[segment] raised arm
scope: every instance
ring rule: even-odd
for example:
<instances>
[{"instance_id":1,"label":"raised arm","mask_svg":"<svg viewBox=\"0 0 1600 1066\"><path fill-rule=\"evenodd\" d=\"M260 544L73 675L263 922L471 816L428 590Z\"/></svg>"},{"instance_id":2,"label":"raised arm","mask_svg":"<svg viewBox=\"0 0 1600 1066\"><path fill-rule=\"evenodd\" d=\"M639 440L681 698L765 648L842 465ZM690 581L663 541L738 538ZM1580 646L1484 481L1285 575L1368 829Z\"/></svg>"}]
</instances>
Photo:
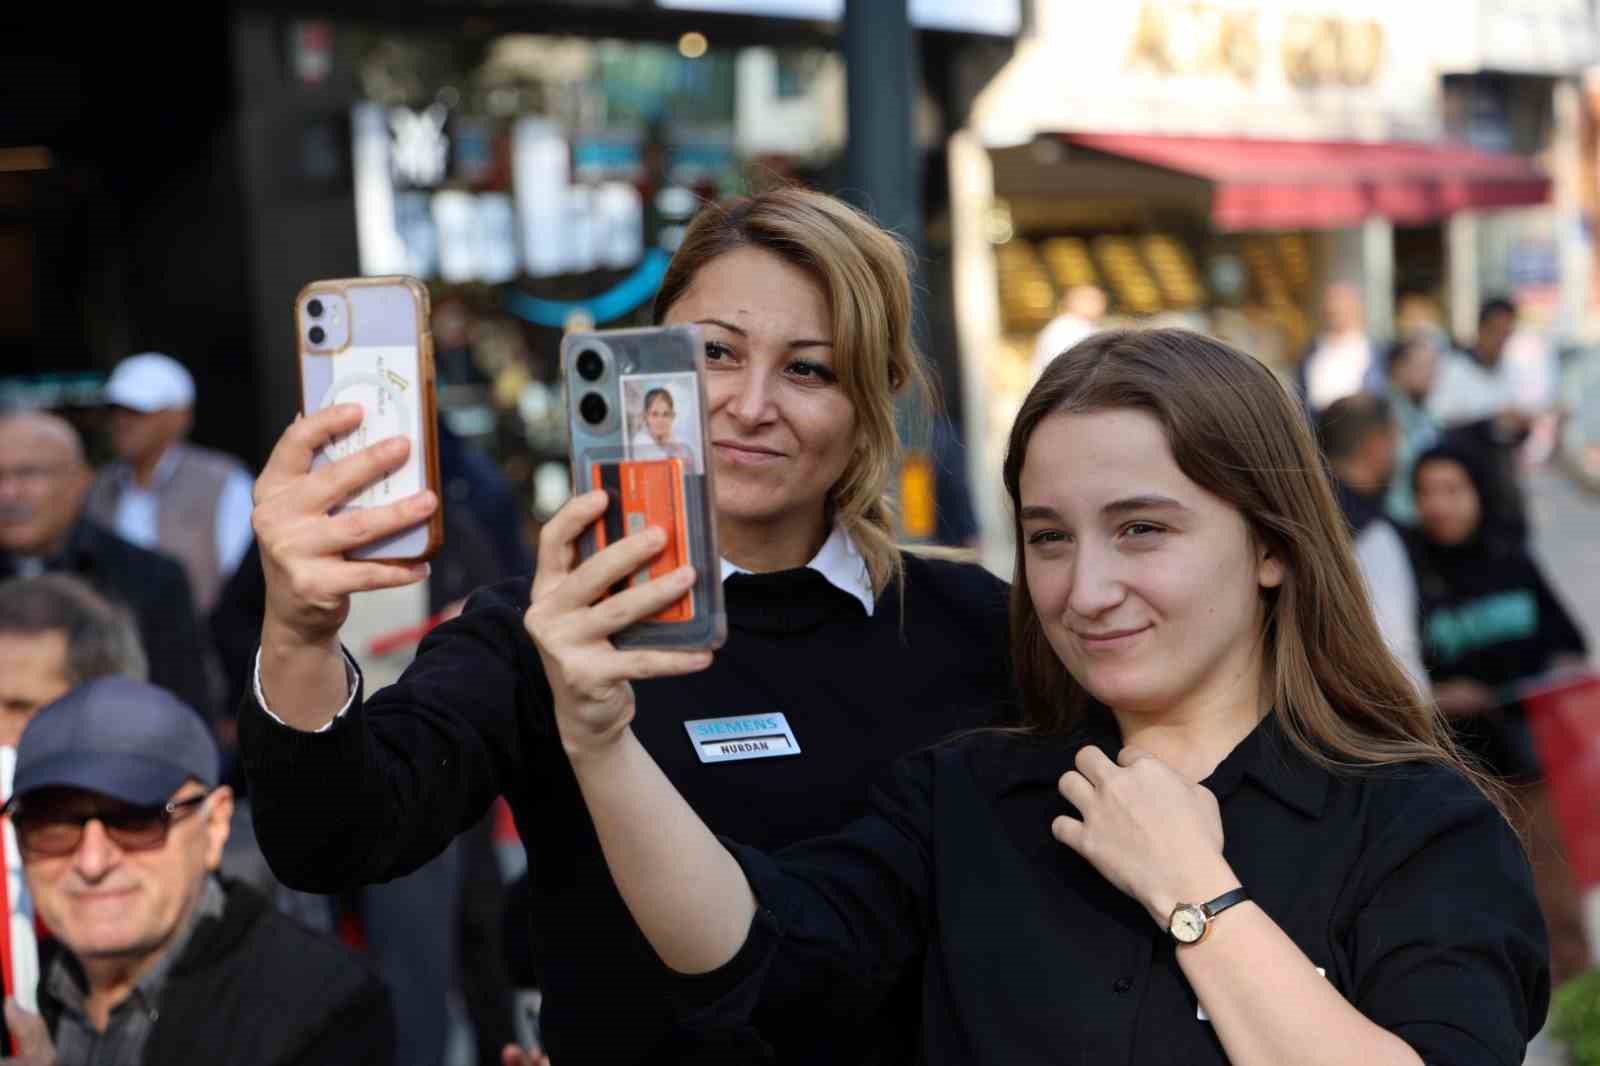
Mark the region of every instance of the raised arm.
<instances>
[{"instance_id":1,"label":"raised arm","mask_svg":"<svg viewBox=\"0 0 1600 1066\"><path fill-rule=\"evenodd\" d=\"M602 600L604 592L648 564L665 545L665 535L655 528L627 537L578 565L575 543L580 533L605 513L606 495L597 491L570 502L542 530L531 607L525 618L548 677L558 729L620 894L663 963L682 974L706 973L730 961L747 939L757 904L741 867L696 814L639 743L629 726L636 707L630 680L692 673L711 665L709 651L619 650L610 643L611 634L670 605L694 584L689 567Z\"/></svg>"},{"instance_id":2,"label":"raised arm","mask_svg":"<svg viewBox=\"0 0 1600 1066\"><path fill-rule=\"evenodd\" d=\"M356 428L363 418L360 405L338 405L297 420L282 435L255 486L256 505L252 521L260 547L266 592L259 664L260 685L266 707L287 726L309 732L326 727L348 702L351 689L338 639L353 593L412 584L427 577L427 565L347 560L344 553L426 519L438 505L437 497L426 491L390 504L329 515L330 509L403 464L410 445L404 438L391 438L314 471L311 466L318 449Z\"/></svg>"},{"instance_id":3,"label":"raised arm","mask_svg":"<svg viewBox=\"0 0 1600 1066\"><path fill-rule=\"evenodd\" d=\"M386 506L330 516L327 509L403 461L406 442L388 441L312 471L312 457L322 444L354 427L362 410L351 406L329 409L297 421L285 432L257 485L256 525L264 584L260 652L248 665L239 726L242 756L252 784L254 820L262 848L281 880L304 891L330 892L401 875L427 861L486 809L503 782L516 776L524 729L550 728L548 716L536 714L545 697L521 624L526 588L501 586L474 597L472 610L432 633L399 683L375 694L365 705L337 638L354 592L408 584L426 576L425 566L346 560L343 552L425 518L438 503L428 492Z\"/></svg>"}]
</instances>

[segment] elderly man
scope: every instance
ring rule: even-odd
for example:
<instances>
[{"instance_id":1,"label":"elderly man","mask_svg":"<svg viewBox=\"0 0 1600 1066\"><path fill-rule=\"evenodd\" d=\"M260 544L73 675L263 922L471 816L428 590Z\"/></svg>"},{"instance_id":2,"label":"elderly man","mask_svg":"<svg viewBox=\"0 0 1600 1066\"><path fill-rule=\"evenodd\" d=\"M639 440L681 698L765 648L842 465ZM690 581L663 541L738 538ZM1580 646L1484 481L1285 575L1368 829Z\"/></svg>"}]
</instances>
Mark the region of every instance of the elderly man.
<instances>
[{"instance_id":1,"label":"elderly man","mask_svg":"<svg viewBox=\"0 0 1600 1066\"><path fill-rule=\"evenodd\" d=\"M88 512L96 520L132 543L168 554L184 564L200 615L209 613L223 585L251 543L252 477L240 462L227 454L186 443L192 423L195 389L192 376L180 362L162 353L149 352L125 358L113 371L102 395L110 408L110 436L119 461L108 464L98 475L89 497Z\"/></svg>"},{"instance_id":2,"label":"elderly man","mask_svg":"<svg viewBox=\"0 0 1600 1066\"><path fill-rule=\"evenodd\" d=\"M83 514L84 501L92 479L76 430L60 417L41 412L27 411L0 415L0 578L62 571L83 577L108 599L127 606L133 613L148 661L150 680L171 690L192 707L209 710L208 684L201 635L195 617L189 585L181 565L169 558L127 542Z\"/></svg>"},{"instance_id":3,"label":"elderly man","mask_svg":"<svg viewBox=\"0 0 1600 1066\"><path fill-rule=\"evenodd\" d=\"M147 663L130 619L78 579L62 573L29 578L13 578L0 582L0 747L15 747L25 727L40 708L63 695L74 686L104 676L121 675L144 681L147 675Z\"/></svg>"},{"instance_id":4,"label":"elderly man","mask_svg":"<svg viewBox=\"0 0 1600 1066\"><path fill-rule=\"evenodd\" d=\"M394 1053L392 1013L382 984L351 951L282 917L254 891L216 878L234 804L228 787L218 786L219 752L198 717L161 689L126 678L103 678L78 687L42 710L24 732L18 751L14 796L8 804L32 897L42 922L56 935L59 953L44 960L38 999L52 1049L31 1019L9 1010L24 1058L63 1065L153 1066L228 1063L232 1066L338 1066L389 1063Z\"/></svg>"}]
</instances>

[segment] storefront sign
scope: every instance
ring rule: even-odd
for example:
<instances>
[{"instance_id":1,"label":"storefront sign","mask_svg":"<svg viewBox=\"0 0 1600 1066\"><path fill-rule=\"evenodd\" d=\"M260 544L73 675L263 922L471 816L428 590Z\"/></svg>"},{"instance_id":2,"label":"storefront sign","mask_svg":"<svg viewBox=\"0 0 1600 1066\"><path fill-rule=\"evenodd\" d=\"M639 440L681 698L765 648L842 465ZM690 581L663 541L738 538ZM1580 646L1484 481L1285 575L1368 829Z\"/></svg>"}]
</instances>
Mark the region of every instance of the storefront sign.
<instances>
[{"instance_id":1,"label":"storefront sign","mask_svg":"<svg viewBox=\"0 0 1600 1066\"><path fill-rule=\"evenodd\" d=\"M1264 54L1273 43L1263 39L1263 18L1259 10L1185 0L1144 0L1129 57L1130 69L1184 76L1228 75L1243 83L1253 83L1262 71ZM1297 13L1285 16L1277 42L1279 64L1290 83L1301 88L1369 85L1376 79L1385 46L1384 28L1376 19Z\"/></svg>"},{"instance_id":2,"label":"storefront sign","mask_svg":"<svg viewBox=\"0 0 1600 1066\"><path fill-rule=\"evenodd\" d=\"M1014 58L977 98L970 123L990 146L1024 143L1040 133L1073 131L1330 140L1432 140L1440 131L1440 82L1423 7L1376 0L1145 0L1087 9L1077 0L1035 0L1035 32L1024 38Z\"/></svg>"}]
</instances>

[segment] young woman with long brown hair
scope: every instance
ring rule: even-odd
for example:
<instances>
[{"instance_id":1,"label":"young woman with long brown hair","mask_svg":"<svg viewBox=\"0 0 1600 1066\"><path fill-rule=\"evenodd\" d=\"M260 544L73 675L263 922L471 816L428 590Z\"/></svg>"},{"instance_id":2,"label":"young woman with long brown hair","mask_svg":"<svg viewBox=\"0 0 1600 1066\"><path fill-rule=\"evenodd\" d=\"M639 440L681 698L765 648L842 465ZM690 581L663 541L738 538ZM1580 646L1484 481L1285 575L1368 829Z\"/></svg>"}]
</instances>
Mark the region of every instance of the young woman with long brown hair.
<instances>
[{"instance_id":1,"label":"young woman with long brown hair","mask_svg":"<svg viewBox=\"0 0 1600 1066\"><path fill-rule=\"evenodd\" d=\"M690 225L655 302L659 322L699 324L706 338L706 399L729 636L713 668L693 677L664 677L662 652L623 654L638 687L640 739L699 813L719 831L774 847L834 830L865 810L868 783L895 758L953 730L982 725L1008 691L1005 585L977 566L903 555L895 546L885 493L899 465L894 400L922 380L911 332L911 289L903 245L856 210L819 192L788 188L704 209ZM315 450L357 423L359 410L314 413L288 429L257 484L256 526L268 589L254 702L241 713L241 741L261 847L284 883L322 893L401 875L433 857L504 793L529 851L532 922L542 975L544 1045L557 1065L757 1062L771 1042L785 1062L841 1062L896 1033L890 1024L868 1033L839 1019L711 1032L674 1027L652 956L614 891L559 741L550 696L570 679L547 676L525 627L531 588L525 576L479 590L459 617L432 632L399 682L363 700L339 650L338 632L351 592L417 580L414 568L346 560L344 551L416 521L438 503L429 496L330 518L327 507L403 460L395 441L311 471ZM781 722L794 751L782 758L707 757L698 740L740 727L769 732ZM598 518L593 496L571 501L549 525L570 530ZM571 537L544 553L563 571Z\"/></svg>"},{"instance_id":2,"label":"young woman with long brown hair","mask_svg":"<svg viewBox=\"0 0 1600 1066\"><path fill-rule=\"evenodd\" d=\"M1164 330L1095 335L1056 360L1028 396L1012 432L1004 477L1017 517L1012 643L1028 728L972 734L901 760L865 818L839 834L770 855L713 837L633 738L627 664L604 639L610 629L672 600L671 583L639 589L627 612L595 612L594 597L655 550L642 538L574 568L559 547L576 528L547 530L530 627L552 678L560 734L620 892L662 961L680 975L681 1007L698 1021L730 1022L751 1010L869 1014L908 968L921 966L923 1059L931 1063L1415 1064L1518 1063L1549 997L1546 947L1526 859L1500 809L1383 646L1324 467L1296 403L1256 360L1192 332ZM695 671L710 657L683 654L656 668Z\"/></svg>"}]
</instances>

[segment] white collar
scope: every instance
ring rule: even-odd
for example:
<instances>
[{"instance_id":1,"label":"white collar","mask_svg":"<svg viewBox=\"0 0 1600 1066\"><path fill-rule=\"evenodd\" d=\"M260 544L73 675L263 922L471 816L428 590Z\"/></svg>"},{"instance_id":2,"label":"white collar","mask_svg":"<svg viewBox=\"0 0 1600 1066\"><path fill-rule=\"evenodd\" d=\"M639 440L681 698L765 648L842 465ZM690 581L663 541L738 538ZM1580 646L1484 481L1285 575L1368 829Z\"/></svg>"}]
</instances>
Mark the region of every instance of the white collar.
<instances>
[{"instance_id":1,"label":"white collar","mask_svg":"<svg viewBox=\"0 0 1600 1066\"><path fill-rule=\"evenodd\" d=\"M836 525L828 538L806 567L815 570L836 588L849 594L861 602L868 616L873 616L875 608L875 596L870 574L865 562L853 540L842 526ZM733 574L747 574L751 572L723 558L721 562L722 577L725 582Z\"/></svg>"}]
</instances>

